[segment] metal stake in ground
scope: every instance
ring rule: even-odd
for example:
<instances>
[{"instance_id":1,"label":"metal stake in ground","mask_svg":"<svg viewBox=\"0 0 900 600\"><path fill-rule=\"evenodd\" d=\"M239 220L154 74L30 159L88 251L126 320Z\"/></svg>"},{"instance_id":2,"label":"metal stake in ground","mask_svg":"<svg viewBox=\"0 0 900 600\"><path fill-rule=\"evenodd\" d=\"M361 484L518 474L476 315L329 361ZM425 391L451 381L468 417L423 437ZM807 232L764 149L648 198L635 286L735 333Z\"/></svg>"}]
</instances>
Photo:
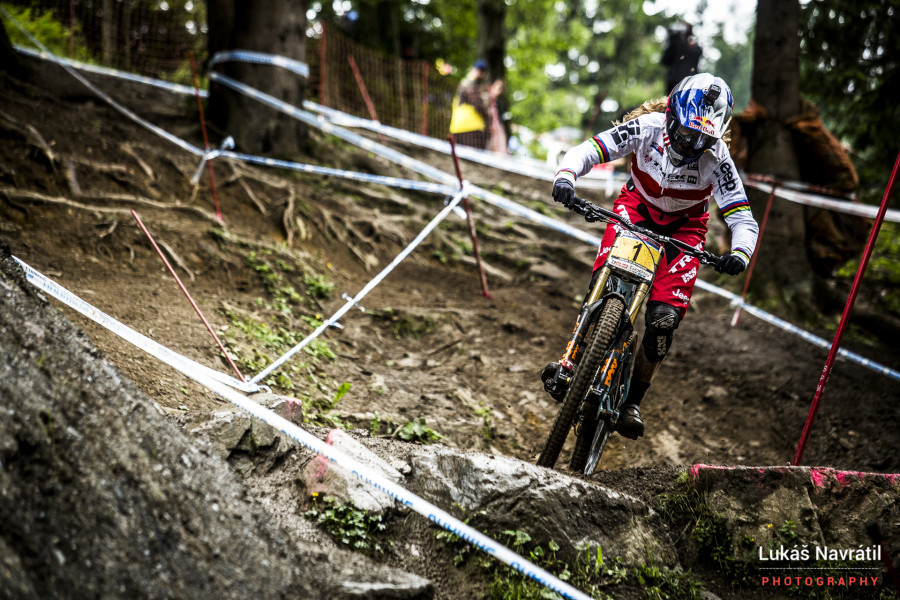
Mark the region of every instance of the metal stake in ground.
<instances>
[{"instance_id":1,"label":"metal stake in ground","mask_svg":"<svg viewBox=\"0 0 900 600\"><path fill-rule=\"evenodd\" d=\"M740 316L742 308L749 286L757 256L761 247L762 238L766 227L767 221L776 191L777 185L772 183L771 193L770 193L760 228L755 250L752 255L748 269L741 297L741 303L737 307L732 318L731 323L732 327L736 326Z\"/></svg>"},{"instance_id":2,"label":"metal stake in ground","mask_svg":"<svg viewBox=\"0 0 900 600\"><path fill-rule=\"evenodd\" d=\"M352 55L348 55L348 61L357 83L361 91L365 103L373 121L380 124L375 108L374 104L370 97L355 60ZM383 133L379 132L379 136L382 143L387 143Z\"/></svg>"},{"instance_id":3,"label":"metal stake in ground","mask_svg":"<svg viewBox=\"0 0 900 600\"><path fill-rule=\"evenodd\" d=\"M237 375L241 382L246 382L244 377L227 353L223 345L180 279L139 217L135 211L131 210L132 215L147 238L162 260L166 267L177 283L180 288L211 335L229 364Z\"/></svg>"},{"instance_id":4,"label":"metal stake in ground","mask_svg":"<svg viewBox=\"0 0 900 600\"><path fill-rule=\"evenodd\" d=\"M791 464L797 466L801 461L816 415L819 403L826 387L841 341L848 320L857 296L862 278L872 253L879 230L884 219L888 204L893 191L900 162L900 153L898 153L885 193L873 226L857 272L823 371L794 457Z\"/></svg>"},{"instance_id":5,"label":"metal stake in ground","mask_svg":"<svg viewBox=\"0 0 900 600\"><path fill-rule=\"evenodd\" d=\"M464 196L463 201L464 207L467 217L467 221L481 282L483 297L490 298L488 290L485 272L482 264L478 242L472 214L468 198ZM459 179L461 189L464 184L458 157L456 153L454 136L451 134L448 136L451 147L451 151L458 179Z\"/></svg>"},{"instance_id":6,"label":"metal stake in ground","mask_svg":"<svg viewBox=\"0 0 900 600\"><path fill-rule=\"evenodd\" d=\"M198 110L205 150L208 156L210 150L204 116L203 108L198 83L193 52L191 50L189 54L193 81L198 106ZM214 175L213 165L211 159L206 159L207 163L217 219L223 222L223 217L220 209Z\"/></svg>"}]
</instances>

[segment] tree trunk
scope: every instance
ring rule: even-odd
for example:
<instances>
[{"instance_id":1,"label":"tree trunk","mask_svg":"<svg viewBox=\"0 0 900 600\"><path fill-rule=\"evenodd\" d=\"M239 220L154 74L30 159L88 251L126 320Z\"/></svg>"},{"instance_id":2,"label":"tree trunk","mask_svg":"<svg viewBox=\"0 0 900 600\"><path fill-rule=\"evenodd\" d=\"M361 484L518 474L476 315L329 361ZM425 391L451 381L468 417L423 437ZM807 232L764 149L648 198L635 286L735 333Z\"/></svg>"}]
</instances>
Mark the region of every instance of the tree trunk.
<instances>
[{"instance_id":1,"label":"tree trunk","mask_svg":"<svg viewBox=\"0 0 900 600\"><path fill-rule=\"evenodd\" d=\"M506 37L505 30L505 23L506 3L502 0L478 0L477 7L478 31L477 45L479 58L484 58L489 64L489 82L505 78L505 66L504 62Z\"/></svg>"},{"instance_id":2,"label":"tree trunk","mask_svg":"<svg viewBox=\"0 0 900 600\"><path fill-rule=\"evenodd\" d=\"M764 118L757 121L746 131L749 151L747 168L750 173L769 175L782 179L799 180L800 173L791 131L784 123L801 111L799 88L799 43L798 26L799 4L796 0L758 0L757 23L753 57L752 98L764 110ZM804 245L805 235L804 210L801 205L776 198L773 203L758 255L751 286L758 297L781 297L789 302L799 301L801 305L805 305L811 294L811 270L807 260ZM769 194L747 188L754 216L761 223Z\"/></svg>"},{"instance_id":3,"label":"tree trunk","mask_svg":"<svg viewBox=\"0 0 900 600\"><path fill-rule=\"evenodd\" d=\"M102 53L104 64L109 65L113 63L113 57L116 52L116 41L117 37L116 26L116 15L114 9L114 0L103 0L101 29L102 35Z\"/></svg>"},{"instance_id":4,"label":"tree trunk","mask_svg":"<svg viewBox=\"0 0 900 600\"><path fill-rule=\"evenodd\" d=\"M208 0L209 55L226 50L245 50L283 56L305 62L306 44L306 20L307 0L270 0L264 3L245 0ZM222 85L211 82L208 114L210 123L223 135L234 136L237 148L248 153L290 155L303 148L307 140L306 126L302 122ZM308 83L303 77L280 67L238 62L227 62L214 66L215 71L295 106L302 106Z\"/></svg>"}]
</instances>

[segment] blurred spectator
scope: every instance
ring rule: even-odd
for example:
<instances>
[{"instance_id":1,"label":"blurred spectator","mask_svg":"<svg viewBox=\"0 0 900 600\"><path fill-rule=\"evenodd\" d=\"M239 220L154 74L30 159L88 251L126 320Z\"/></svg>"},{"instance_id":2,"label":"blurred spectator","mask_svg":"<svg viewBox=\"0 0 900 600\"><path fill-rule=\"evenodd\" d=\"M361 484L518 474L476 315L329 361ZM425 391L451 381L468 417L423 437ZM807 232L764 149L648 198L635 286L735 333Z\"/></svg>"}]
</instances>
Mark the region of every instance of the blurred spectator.
<instances>
[{"instance_id":1,"label":"blurred spectator","mask_svg":"<svg viewBox=\"0 0 900 600\"><path fill-rule=\"evenodd\" d=\"M665 92L667 96L675 86L683 79L698 72L698 66L702 53L702 49L697 43L692 34L692 24L682 22L674 25L668 30L666 44L660 63L667 67L665 83Z\"/></svg>"},{"instance_id":2,"label":"blurred spectator","mask_svg":"<svg viewBox=\"0 0 900 600\"><path fill-rule=\"evenodd\" d=\"M507 115L503 101L503 91L504 85L503 80L498 79L491 84L490 93L490 148L493 152L507 154L508 150L507 146L508 132L504 122L504 116Z\"/></svg>"},{"instance_id":3,"label":"blurred spectator","mask_svg":"<svg viewBox=\"0 0 900 600\"><path fill-rule=\"evenodd\" d=\"M490 120L489 108L491 99L491 93L486 77L488 64L485 60L479 59L474 63L473 67L465 77L460 84L453 102L450 127L450 132L454 137L457 143L478 148L485 149L488 141L487 124Z\"/></svg>"}]
</instances>

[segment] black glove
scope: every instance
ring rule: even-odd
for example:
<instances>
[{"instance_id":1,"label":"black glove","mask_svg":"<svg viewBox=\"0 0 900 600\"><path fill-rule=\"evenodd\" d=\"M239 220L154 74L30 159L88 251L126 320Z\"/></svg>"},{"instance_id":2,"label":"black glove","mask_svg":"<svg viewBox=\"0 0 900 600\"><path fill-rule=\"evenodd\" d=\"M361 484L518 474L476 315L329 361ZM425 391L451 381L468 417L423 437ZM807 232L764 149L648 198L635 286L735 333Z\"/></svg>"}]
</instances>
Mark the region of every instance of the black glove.
<instances>
[{"instance_id":1,"label":"black glove","mask_svg":"<svg viewBox=\"0 0 900 600\"><path fill-rule=\"evenodd\" d=\"M555 201L560 203L567 208L571 208L574 204L575 196L574 186L569 180L561 178L556 180L553 185L552 196Z\"/></svg>"},{"instance_id":2,"label":"black glove","mask_svg":"<svg viewBox=\"0 0 900 600\"><path fill-rule=\"evenodd\" d=\"M720 273L724 273L733 276L737 275L744 271L746 267L745 262L739 257L733 254L721 256L715 266L715 270Z\"/></svg>"}]
</instances>

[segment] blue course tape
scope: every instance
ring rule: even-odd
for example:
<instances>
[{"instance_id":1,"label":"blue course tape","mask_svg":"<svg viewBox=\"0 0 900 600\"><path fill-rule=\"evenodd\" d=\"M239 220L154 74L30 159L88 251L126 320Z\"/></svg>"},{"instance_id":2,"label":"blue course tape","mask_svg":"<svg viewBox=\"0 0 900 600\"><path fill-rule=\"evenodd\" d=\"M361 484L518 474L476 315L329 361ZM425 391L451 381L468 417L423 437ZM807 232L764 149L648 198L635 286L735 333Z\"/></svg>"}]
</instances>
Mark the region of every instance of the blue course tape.
<instances>
[{"instance_id":1,"label":"blue course tape","mask_svg":"<svg viewBox=\"0 0 900 600\"><path fill-rule=\"evenodd\" d=\"M232 152L224 151L219 154L224 157L267 166L289 169L310 173L334 176L349 179L379 184L392 187L447 195L451 195L459 191L459 187L397 178L342 170L325 167Z\"/></svg>"},{"instance_id":2,"label":"blue course tape","mask_svg":"<svg viewBox=\"0 0 900 600\"><path fill-rule=\"evenodd\" d=\"M830 350L832 343L800 328L753 305L745 302L737 295L707 282L697 279L695 283L697 287L728 299L733 307L739 307L744 311L749 313L766 322L791 333L823 349ZM900 381L900 372L889 368L853 352L839 347L838 356L848 359L885 376Z\"/></svg>"}]
</instances>

